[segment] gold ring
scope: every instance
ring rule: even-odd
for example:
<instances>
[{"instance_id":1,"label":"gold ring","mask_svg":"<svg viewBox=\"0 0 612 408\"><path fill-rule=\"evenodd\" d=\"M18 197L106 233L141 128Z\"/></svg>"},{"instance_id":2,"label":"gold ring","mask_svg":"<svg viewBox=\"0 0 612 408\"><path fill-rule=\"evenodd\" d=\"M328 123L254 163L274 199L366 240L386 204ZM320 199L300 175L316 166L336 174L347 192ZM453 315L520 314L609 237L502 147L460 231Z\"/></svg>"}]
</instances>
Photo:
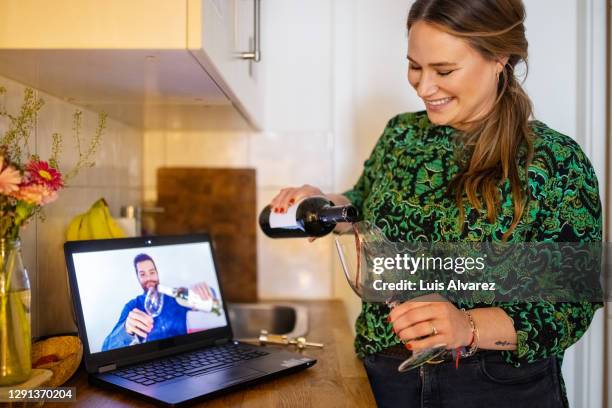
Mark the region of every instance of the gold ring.
<instances>
[{"instance_id":1,"label":"gold ring","mask_svg":"<svg viewBox=\"0 0 612 408\"><path fill-rule=\"evenodd\" d=\"M434 336L438 334L438 332L434 325L430 322L431 328L432 328L432 332L430 336Z\"/></svg>"}]
</instances>

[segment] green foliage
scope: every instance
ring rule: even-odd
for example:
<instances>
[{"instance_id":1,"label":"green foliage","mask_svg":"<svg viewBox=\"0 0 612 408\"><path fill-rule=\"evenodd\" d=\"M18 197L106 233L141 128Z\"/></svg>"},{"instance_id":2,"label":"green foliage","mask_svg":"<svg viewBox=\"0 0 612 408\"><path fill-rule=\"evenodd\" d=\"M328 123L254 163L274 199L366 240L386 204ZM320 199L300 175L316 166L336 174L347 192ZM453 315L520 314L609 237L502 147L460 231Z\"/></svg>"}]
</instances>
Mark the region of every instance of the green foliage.
<instances>
[{"instance_id":1,"label":"green foliage","mask_svg":"<svg viewBox=\"0 0 612 408\"><path fill-rule=\"evenodd\" d=\"M0 118L8 119L8 128L0 137L0 154L4 159L4 163L12 166L24 175L28 162L36 162L42 160L37 154L33 154L30 148L31 133L35 128L40 110L44 105L43 99L39 98L34 90L27 87L24 91L23 100L19 111L16 115L7 111L6 107L0 104ZM19 229L35 216L43 217L42 210L42 201L38 204L30 203L11 193L12 194L0 194L0 237L15 238L19 235ZM69 180L76 176L82 168L95 166L93 158L100 145L105 128L107 115L103 113L99 114L96 130L89 141L84 140L81 132L82 124L82 113L79 109L73 113L73 134L78 156L77 162L73 168L62 174L62 181L65 186ZM51 136L51 154L47 161L49 166L59 171L60 157L63 146L63 139L61 134L54 132ZM0 97L5 96L7 92L5 88L0 86ZM19 188L28 188L20 183Z\"/></svg>"},{"instance_id":2,"label":"green foliage","mask_svg":"<svg viewBox=\"0 0 612 408\"><path fill-rule=\"evenodd\" d=\"M32 155L29 143L31 133L36 124L39 112L44 105L44 100L37 97L33 89L27 87L24 91L23 101L18 115L15 116L8 112L4 106L0 106L0 116L9 119L9 128L0 138L0 146L4 147L0 153L4 153L10 157L12 163L21 169L25 161L32 159L39 159L37 155ZM63 179L66 181L76 176L83 167L93 167L96 163L92 160L100 145L106 125L107 115L101 112L98 116L98 123L94 134L84 150L82 146L84 141L81 133L82 123L82 111L76 110L73 115L73 134L79 158L76 165L66 173ZM52 133L51 155L48 159L49 165L54 168L59 168L59 157L61 153L63 144L63 136L58 133ZM6 88L0 85L0 96L6 95Z\"/></svg>"},{"instance_id":3,"label":"green foliage","mask_svg":"<svg viewBox=\"0 0 612 408\"><path fill-rule=\"evenodd\" d=\"M98 116L98 124L96 130L87 147L83 152L82 147L81 129L82 123L82 111L76 110L73 116L73 135L79 157L75 166L68 172L64 175L64 181L68 181L78 174L79 171L84 167L92 167L96 164L92 159L96 152L101 142L102 136L106 126L107 115L101 112Z\"/></svg>"},{"instance_id":4,"label":"green foliage","mask_svg":"<svg viewBox=\"0 0 612 408\"><path fill-rule=\"evenodd\" d=\"M9 113L4 106L0 106L0 117L4 117L8 118L10 123L8 129L3 136L0 137L0 145L6 146L11 154L12 161L18 166L21 166L23 162L30 157L30 149L29 145L30 135L35 126L38 113L44 104L44 100L37 98L32 88L25 88L23 100L18 116L15 116ZM6 94L6 89L0 86L0 95Z\"/></svg>"},{"instance_id":5,"label":"green foliage","mask_svg":"<svg viewBox=\"0 0 612 408\"><path fill-rule=\"evenodd\" d=\"M49 165L52 167L58 169L59 165L58 159L61 152L62 144L62 139L60 133L53 133L52 136L52 150L51 148L52 153L49 159Z\"/></svg>"}]
</instances>

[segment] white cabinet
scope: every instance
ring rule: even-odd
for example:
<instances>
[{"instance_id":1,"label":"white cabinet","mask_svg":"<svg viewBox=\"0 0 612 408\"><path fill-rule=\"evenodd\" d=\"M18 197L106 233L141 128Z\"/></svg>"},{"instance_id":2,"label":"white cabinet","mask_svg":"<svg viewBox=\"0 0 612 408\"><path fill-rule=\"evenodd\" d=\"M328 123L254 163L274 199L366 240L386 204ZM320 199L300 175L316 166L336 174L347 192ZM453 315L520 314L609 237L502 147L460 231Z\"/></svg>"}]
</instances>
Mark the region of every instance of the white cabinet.
<instances>
[{"instance_id":1,"label":"white cabinet","mask_svg":"<svg viewBox=\"0 0 612 408\"><path fill-rule=\"evenodd\" d=\"M242 59L241 54L245 52L254 50L255 33L254 2L259 0L188 0L188 12L189 16L188 47L191 53L236 104L240 110L247 112L254 118L261 118L263 105L262 100L263 81L260 75L260 64L253 61Z\"/></svg>"},{"instance_id":2,"label":"white cabinet","mask_svg":"<svg viewBox=\"0 0 612 408\"><path fill-rule=\"evenodd\" d=\"M49 2L38 0L3 0L0 4L0 74L76 103L107 111L110 116L141 127L158 126L160 114L171 110L174 122L180 121L182 111L192 113L204 105L233 104L254 128L258 128L261 122L262 90L257 64L241 58L239 52L248 50L249 39L254 33L253 20L254 0L56 0Z\"/></svg>"}]
</instances>

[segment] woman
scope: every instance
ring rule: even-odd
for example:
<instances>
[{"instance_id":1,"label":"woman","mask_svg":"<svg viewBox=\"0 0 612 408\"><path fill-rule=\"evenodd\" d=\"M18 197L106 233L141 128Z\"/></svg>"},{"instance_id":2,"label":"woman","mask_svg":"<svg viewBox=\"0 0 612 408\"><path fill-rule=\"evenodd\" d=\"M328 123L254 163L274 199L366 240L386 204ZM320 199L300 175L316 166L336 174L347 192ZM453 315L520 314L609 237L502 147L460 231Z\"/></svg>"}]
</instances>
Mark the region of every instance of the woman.
<instances>
[{"instance_id":1,"label":"woman","mask_svg":"<svg viewBox=\"0 0 612 408\"><path fill-rule=\"evenodd\" d=\"M513 73L516 65L528 59L524 25L525 13L521 0L416 0L407 20L408 36L409 82L426 105L426 112L400 114L389 121L353 190L341 194L325 194L336 204L352 203L360 209L363 218L377 224L391 241L427 241L601 242L601 209L595 172L579 146L571 139L536 121L531 121L532 104ZM453 304L449 302L406 302L391 311L384 305L365 302L356 324L357 337L355 343L358 355L363 359L378 406L504 407L509 406L557 407L568 406L561 374L562 353L585 333L599 303L535 303ZM479 351L461 360L458 370L452 361L424 365L420 369L398 374L397 365L407 356L402 344L413 352L444 343L449 350L462 346ZM304 186L282 190L270 203L280 213L305 196L324 194L316 187Z\"/></svg>"}]
</instances>

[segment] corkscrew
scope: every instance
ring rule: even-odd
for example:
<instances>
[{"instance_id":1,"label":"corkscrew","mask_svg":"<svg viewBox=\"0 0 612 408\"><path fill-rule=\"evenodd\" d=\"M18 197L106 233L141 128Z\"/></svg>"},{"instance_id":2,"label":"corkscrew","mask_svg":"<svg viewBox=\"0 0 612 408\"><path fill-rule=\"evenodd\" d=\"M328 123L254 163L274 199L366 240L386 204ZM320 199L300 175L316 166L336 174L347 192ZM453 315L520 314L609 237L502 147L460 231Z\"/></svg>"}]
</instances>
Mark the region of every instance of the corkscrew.
<instances>
[{"instance_id":1,"label":"corkscrew","mask_svg":"<svg viewBox=\"0 0 612 408\"><path fill-rule=\"evenodd\" d=\"M276 345L295 345L299 350L309 347L323 348L324 344L320 343L308 342L305 337L289 338L285 335L271 334L266 330L261 330L258 340L260 345L264 346L269 344Z\"/></svg>"}]
</instances>

